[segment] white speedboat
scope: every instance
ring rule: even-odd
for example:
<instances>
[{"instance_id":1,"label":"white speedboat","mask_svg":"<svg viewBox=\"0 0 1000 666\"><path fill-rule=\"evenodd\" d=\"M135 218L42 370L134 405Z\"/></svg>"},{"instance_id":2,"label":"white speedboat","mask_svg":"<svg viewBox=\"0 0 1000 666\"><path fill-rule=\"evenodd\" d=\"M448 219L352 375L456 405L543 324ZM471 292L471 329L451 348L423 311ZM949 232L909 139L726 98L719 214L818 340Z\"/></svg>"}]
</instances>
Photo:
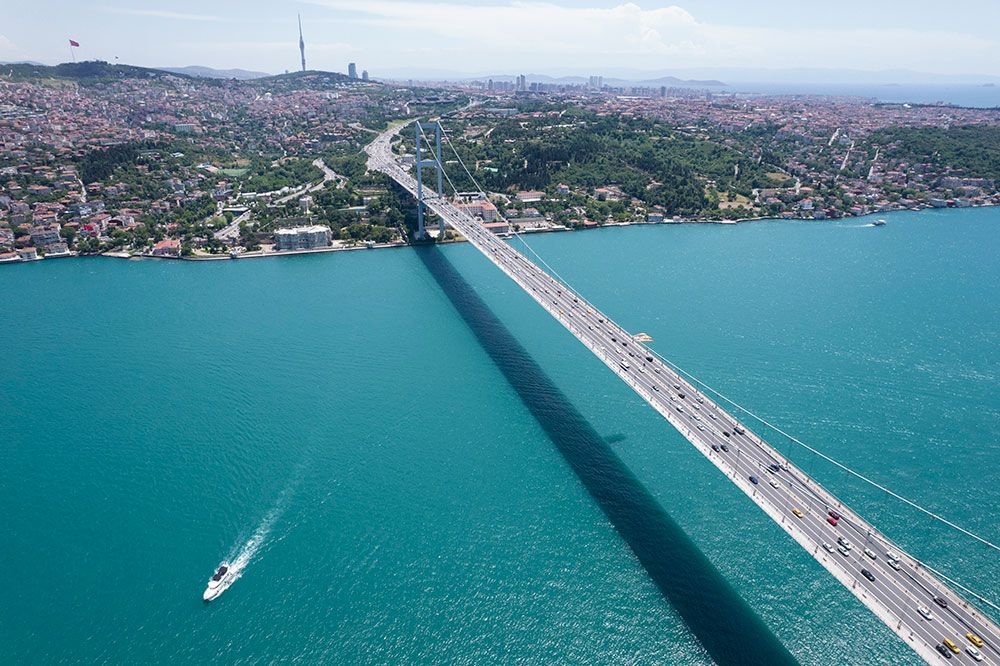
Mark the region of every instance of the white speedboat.
<instances>
[{"instance_id":1,"label":"white speedboat","mask_svg":"<svg viewBox=\"0 0 1000 666\"><path fill-rule=\"evenodd\" d=\"M877 219L873 222L873 226L884 226L886 225L886 221L887 220L879 218L881 219Z\"/></svg>"},{"instance_id":2,"label":"white speedboat","mask_svg":"<svg viewBox=\"0 0 1000 666\"><path fill-rule=\"evenodd\" d=\"M235 575L229 563L223 562L218 569L209 580L203 596L204 601L208 602L213 600L223 593L235 579Z\"/></svg>"}]
</instances>

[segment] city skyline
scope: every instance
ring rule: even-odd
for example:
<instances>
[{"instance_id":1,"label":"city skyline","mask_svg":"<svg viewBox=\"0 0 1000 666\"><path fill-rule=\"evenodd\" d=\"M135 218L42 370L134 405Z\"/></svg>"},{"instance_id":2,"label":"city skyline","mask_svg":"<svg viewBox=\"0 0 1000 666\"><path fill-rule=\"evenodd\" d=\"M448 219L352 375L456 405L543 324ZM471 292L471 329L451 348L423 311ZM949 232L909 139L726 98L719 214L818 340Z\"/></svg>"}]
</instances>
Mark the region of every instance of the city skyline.
<instances>
[{"instance_id":1,"label":"city skyline","mask_svg":"<svg viewBox=\"0 0 1000 666\"><path fill-rule=\"evenodd\" d=\"M937 75L994 78L1000 71L1000 46L990 27L1000 22L1000 8L981 0L958 0L946 6L922 2L876 8L851 0L832 8L802 8L784 0L748 11L730 0L693 0L666 7L615 1L531 2L406 2L382 0L359 7L344 0L312 0L273 6L254 1L241 4L227 0L204 4L182 0L138 8L109 4L86 8L61 0L50 0L37 12L15 7L0 30L0 61L37 61L49 64L69 60L67 39L80 41L77 58L125 62L152 67L193 65L277 72L300 69L297 16L310 36L310 67L343 72L348 62L362 63L375 77L410 76L443 71L463 75L535 73L553 75L609 72L621 68L653 72L707 72L736 68L766 70L843 68L871 72L906 70Z\"/></svg>"}]
</instances>

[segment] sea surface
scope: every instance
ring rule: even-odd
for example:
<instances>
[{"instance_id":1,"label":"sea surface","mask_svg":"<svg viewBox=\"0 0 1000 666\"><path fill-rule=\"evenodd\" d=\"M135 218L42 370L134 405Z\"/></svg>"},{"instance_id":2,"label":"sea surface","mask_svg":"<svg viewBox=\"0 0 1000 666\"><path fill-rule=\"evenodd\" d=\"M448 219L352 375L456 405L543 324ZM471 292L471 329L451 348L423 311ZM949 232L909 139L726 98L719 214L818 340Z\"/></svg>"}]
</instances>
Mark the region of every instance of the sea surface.
<instances>
[{"instance_id":1,"label":"sea surface","mask_svg":"<svg viewBox=\"0 0 1000 666\"><path fill-rule=\"evenodd\" d=\"M399 249L209 263L73 258L0 269L0 664L86 663L577 664L707 664L741 644L748 660L785 650L798 663L917 664L916 656L667 424L475 249L465 244L436 249ZM654 336L653 347L701 379L835 458L992 541L1000 541L1000 209L888 214L883 228L862 219L828 222L768 221L737 225L659 225L527 237L529 242L560 274L623 326ZM997 554L770 434L772 442L907 549L992 600L1000 598ZM207 579L223 559L242 561L241 577L210 605L201 600Z\"/></svg>"},{"instance_id":2,"label":"sea surface","mask_svg":"<svg viewBox=\"0 0 1000 666\"><path fill-rule=\"evenodd\" d=\"M965 107L1000 108L1000 85L975 84L863 84L825 83L747 83L734 83L723 88L728 91L769 95L808 95L861 97L889 103L933 104L942 103Z\"/></svg>"}]
</instances>

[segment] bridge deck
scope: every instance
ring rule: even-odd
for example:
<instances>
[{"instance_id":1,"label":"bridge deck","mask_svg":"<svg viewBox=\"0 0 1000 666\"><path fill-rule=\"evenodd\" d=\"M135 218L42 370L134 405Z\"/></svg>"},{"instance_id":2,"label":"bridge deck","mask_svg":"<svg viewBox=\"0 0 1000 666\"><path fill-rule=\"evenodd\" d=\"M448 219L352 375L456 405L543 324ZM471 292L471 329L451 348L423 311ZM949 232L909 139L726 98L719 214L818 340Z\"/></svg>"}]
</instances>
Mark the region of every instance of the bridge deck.
<instances>
[{"instance_id":1,"label":"bridge deck","mask_svg":"<svg viewBox=\"0 0 1000 666\"><path fill-rule=\"evenodd\" d=\"M521 287L662 416L841 583L928 663L946 660L934 647L949 637L963 651L955 658L971 663L965 633L972 632L983 639L986 663L1000 663L1000 630L997 625L834 496L663 362L585 299L489 231L480 222L442 199L424 194L425 203ZM370 169L384 172L416 197L416 181L394 160L389 143L399 128L380 135L367 149ZM854 547L845 555L837 551L838 536L850 540ZM830 510L841 515L836 528L826 521ZM934 619L928 621L917 612L920 606L930 609ZM896 554L899 570L889 567L888 552ZM947 600L947 609L934 604L935 597ZM861 575L865 568L875 577L870 581ZM770 471L770 465L780 466L777 472Z\"/></svg>"}]
</instances>

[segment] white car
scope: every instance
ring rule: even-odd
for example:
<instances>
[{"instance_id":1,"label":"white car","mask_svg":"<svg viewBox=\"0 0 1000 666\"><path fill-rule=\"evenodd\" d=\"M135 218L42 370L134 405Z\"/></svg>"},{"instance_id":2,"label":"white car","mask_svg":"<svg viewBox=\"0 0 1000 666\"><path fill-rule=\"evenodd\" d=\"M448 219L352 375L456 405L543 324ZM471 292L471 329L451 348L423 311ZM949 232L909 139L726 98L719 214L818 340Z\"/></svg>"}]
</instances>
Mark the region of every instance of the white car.
<instances>
[{"instance_id":1,"label":"white car","mask_svg":"<svg viewBox=\"0 0 1000 666\"><path fill-rule=\"evenodd\" d=\"M887 562L890 567L896 571L900 571L901 568L898 560L888 560L888 562Z\"/></svg>"},{"instance_id":2,"label":"white car","mask_svg":"<svg viewBox=\"0 0 1000 666\"><path fill-rule=\"evenodd\" d=\"M918 613L928 621L933 619L932 613L928 607L924 606L921 606L917 608Z\"/></svg>"},{"instance_id":3,"label":"white car","mask_svg":"<svg viewBox=\"0 0 1000 666\"><path fill-rule=\"evenodd\" d=\"M867 548L865 548L863 552L867 556L872 560L876 560L877 559L876 555L871 549Z\"/></svg>"},{"instance_id":4,"label":"white car","mask_svg":"<svg viewBox=\"0 0 1000 666\"><path fill-rule=\"evenodd\" d=\"M830 544L824 542L822 545L825 550L830 553L834 552L834 547Z\"/></svg>"},{"instance_id":5,"label":"white car","mask_svg":"<svg viewBox=\"0 0 1000 666\"><path fill-rule=\"evenodd\" d=\"M983 656L981 652L977 648L973 646L966 647L966 651L974 660L978 662L983 661Z\"/></svg>"},{"instance_id":6,"label":"white car","mask_svg":"<svg viewBox=\"0 0 1000 666\"><path fill-rule=\"evenodd\" d=\"M774 479L773 478L769 478L769 485L770 485L774 488L778 488L780 484Z\"/></svg>"},{"instance_id":7,"label":"white car","mask_svg":"<svg viewBox=\"0 0 1000 666\"><path fill-rule=\"evenodd\" d=\"M852 549L852 545L849 540L848 540L843 537L839 537L838 542L844 549L849 551Z\"/></svg>"}]
</instances>

